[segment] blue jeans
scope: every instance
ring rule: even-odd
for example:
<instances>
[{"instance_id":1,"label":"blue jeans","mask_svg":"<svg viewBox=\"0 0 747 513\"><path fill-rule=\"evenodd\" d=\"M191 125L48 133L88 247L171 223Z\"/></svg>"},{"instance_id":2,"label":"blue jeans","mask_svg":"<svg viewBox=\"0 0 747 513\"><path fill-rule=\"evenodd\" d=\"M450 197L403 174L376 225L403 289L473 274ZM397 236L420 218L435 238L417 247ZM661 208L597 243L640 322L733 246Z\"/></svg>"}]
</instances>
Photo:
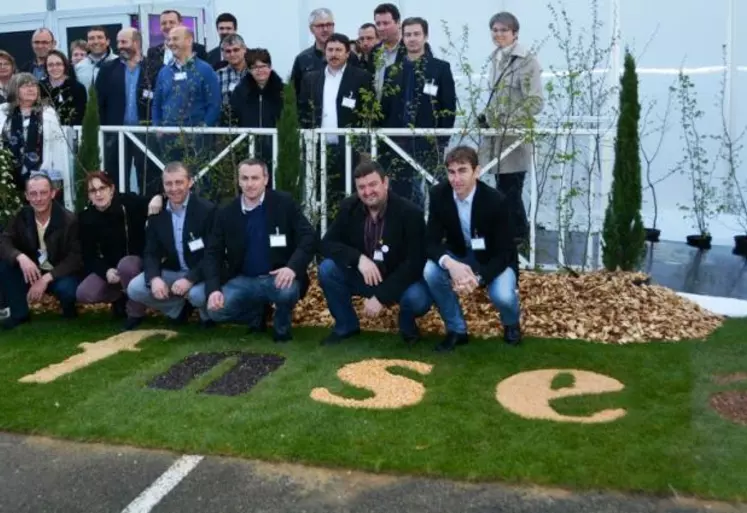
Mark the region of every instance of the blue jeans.
<instances>
[{"instance_id":1,"label":"blue jeans","mask_svg":"<svg viewBox=\"0 0 747 513\"><path fill-rule=\"evenodd\" d=\"M352 304L352 296L372 297L375 289L366 285L361 274L356 269L339 267L332 259L324 259L319 266L319 282L325 296L331 314L335 320L334 333L342 336L350 333L360 328L359 320ZM400 299L399 328L400 333L410 335L417 333L416 318L425 315L429 310L433 301L424 282L418 281L407 288Z\"/></svg>"},{"instance_id":2,"label":"blue jeans","mask_svg":"<svg viewBox=\"0 0 747 513\"><path fill-rule=\"evenodd\" d=\"M300 285L298 280L294 280L289 288L282 289L275 287L275 276L266 275L257 277L237 276L228 281L221 289L224 296L224 307L217 311L208 310L208 314L214 322L235 322L240 320L261 318L266 303L272 303L276 306L273 318L273 328L276 333L281 334L288 333L291 329L293 309L300 298Z\"/></svg>"},{"instance_id":3,"label":"blue jeans","mask_svg":"<svg viewBox=\"0 0 747 513\"><path fill-rule=\"evenodd\" d=\"M159 311L172 320L178 318L187 301L199 311L200 319L204 321L208 319L207 313L204 307L205 302L204 295L204 287L200 288L198 284L194 285L185 296L177 296L170 293L168 298L161 300L155 298L146 284L144 273L141 273L131 280L127 288L127 296L132 300ZM170 289L176 281L186 276L186 271L180 271L162 270L160 277Z\"/></svg>"},{"instance_id":4,"label":"blue jeans","mask_svg":"<svg viewBox=\"0 0 747 513\"><path fill-rule=\"evenodd\" d=\"M449 272L441 267L434 261L428 260L424 269L424 277L431 295L448 331L457 334L467 334L467 327L458 297L451 284ZM518 324L520 319L520 305L517 290L517 278L513 269L508 267L487 286L489 297L492 303L499 312L503 324L509 326ZM452 256L456 260L470 265L474 270L477 266L473 256L462 259Z\"/></svg>"},{"instance_id":5,"label":"blue jeans","mask_svg":"<svg viewBox=\"0 0 747 513\"><path fill-rule=\"evenodd\" d=\"M11 308L11 315L13 319L25 318L29 313L29 308L27 300L27 293L30 287L25 283L22 271L17 264L10 264L5 261L0 261L0 282L7 306ZM62 305L64 314L75 309L76 293L79 282L75 277L67 276L52 281L48 286L46 292L56 297Z\"/></svg>"}]
</instances>

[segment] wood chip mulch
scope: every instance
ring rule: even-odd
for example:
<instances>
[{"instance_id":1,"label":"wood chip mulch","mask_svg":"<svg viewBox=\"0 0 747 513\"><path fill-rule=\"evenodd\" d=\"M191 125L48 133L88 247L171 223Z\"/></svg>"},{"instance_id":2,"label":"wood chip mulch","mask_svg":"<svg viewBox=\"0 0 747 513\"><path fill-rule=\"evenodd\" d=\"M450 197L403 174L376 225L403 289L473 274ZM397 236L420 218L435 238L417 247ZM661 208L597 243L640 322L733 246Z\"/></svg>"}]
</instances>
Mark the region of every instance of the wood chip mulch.
<instances>
[{"instance_id":1,"label":"wood chip mulch","mask_svg":"<svg viewBox=\"0 0 747 513\"><path fill-rule=\"evenodd\" d=\"M731 390L718 393L711 396L710 401L711 407L723 418L735 423L747 426L747 391L743 390Z\"/></svg>"},{"instance_id":2,"label":"wood chip mulch","mask_svg":"<svg viewBox=\"0 0 747 513\"><path fill-rule=\"evenodd\" d=\"M525 336L582 340L614 344L636 343L654 341L674 341L706 338L723 323L724 318L709 312L665 287L649 284L648 276L642 273L612 273L603 271L584 273L574 276L568 273L542 273L522 271L520 278L522 329ZM498 317L483 288L470 296L461 299L470 331L474 335L494 337L503 334ZM312 283L307 295L294 310L294 325L329 327L334 324L321 291L312 272ZM361 327L366 330L397 332L397 308L393 307L376 319L361 318ZM417 322L423 333L444 334L443 324L434 308ZM53 299L46 297L44 302L34 308L44 310L57 307ZM101 310L109 305L93 305L83 309ZM355 299L357 312L362 313L362 300Z\"/></svg>"}]
</instances>

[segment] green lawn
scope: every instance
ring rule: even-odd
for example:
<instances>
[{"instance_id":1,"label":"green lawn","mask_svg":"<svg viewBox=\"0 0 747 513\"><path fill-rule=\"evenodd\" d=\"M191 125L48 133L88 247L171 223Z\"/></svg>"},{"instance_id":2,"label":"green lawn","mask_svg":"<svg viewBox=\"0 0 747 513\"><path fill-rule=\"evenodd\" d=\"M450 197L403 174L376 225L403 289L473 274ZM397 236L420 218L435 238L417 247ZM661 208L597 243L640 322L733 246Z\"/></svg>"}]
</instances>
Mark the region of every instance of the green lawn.
<instances>
[{"instance_id":1,"label":"green lawn","mask_svg":"<svg viewBox=\"0 0 747 513\"><path fill-rule=\"evenodd\" d=\"M218 454L356 468L364 470L573 487L681 494L728 500L747 499L747 428L721 419L708 405L709 394L726 389L747 389L747 383L718 386L712 376L747 370L747 320L731 320L707 341L619 346L556 340L527 339L522 347L511 348L496 340L478 340L448 356L430 351L437 339L428 339L413 349L404 348L396 336L369 333L340 347L319 347L325 329L296 329L293 343L279 346L264 336L247 336L240 326L204 331L194 327L181 328L179 336L170 340L155 338L140 343L141 352L122 352L48 384L18 383L21 377L80 352L77 344L101 340L116 334L118 326L101 314L88 314L79 321L65 323L53 315L38 316L33 323L0 335L0 430L39 434L89 441L104 441L203 454ZM626 384L622 392L554 400L552 406L563 415L589 415L602 409L625 408L628 415L609 424L573 424L523 419L504 409L495 399L496 383L516 373L545 368L575 368L605 374ZM356 410L318 403L308 397L315 386L352 398L371 395L341 383L335 372L341 365L371 358L409 359L429 363L434 369L426 376L408 370L392 371L423 383L427 391L421 404L394 411ZM191 353L234 350L282 354L286 364L247 393L232 398L198 393L220 374L220 368L182 391L153 390L144 385ZM555 379L554 387L569 386L568 379ZM153 322L142 329L168 326Z\"/></svg>"}]
</instances>

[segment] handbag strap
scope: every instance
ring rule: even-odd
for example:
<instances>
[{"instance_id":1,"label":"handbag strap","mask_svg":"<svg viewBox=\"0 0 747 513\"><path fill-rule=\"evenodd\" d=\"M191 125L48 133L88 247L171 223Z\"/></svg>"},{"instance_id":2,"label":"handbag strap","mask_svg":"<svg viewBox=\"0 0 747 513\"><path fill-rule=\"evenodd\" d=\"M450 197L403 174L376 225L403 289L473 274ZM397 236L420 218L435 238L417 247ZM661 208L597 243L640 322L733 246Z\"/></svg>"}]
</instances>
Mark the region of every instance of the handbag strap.
<instances>
[{"instance_id":1,"label":"handbag strap","mask_svg":"<svg viewBox=\"0 0 747 513\"><path fill-rule=\"evenodd\" d=\"M514 62L518 57L517 55L512 55L508 63L501 72L494 84L485 107L489 107L495 93L499 85L505 74Z\"/></svg>"}]
</instances>

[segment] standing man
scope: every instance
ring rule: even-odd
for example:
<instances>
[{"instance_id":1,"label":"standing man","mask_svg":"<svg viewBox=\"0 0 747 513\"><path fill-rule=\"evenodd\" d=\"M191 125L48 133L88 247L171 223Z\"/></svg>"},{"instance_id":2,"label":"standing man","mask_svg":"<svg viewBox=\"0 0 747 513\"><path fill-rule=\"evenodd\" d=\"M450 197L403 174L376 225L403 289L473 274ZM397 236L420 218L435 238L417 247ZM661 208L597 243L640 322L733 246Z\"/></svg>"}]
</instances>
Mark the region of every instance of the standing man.
<instances>
[{"instance_id":1,"label":"standing man","mask_svg":"<svg viewBox=\"0 0 747 513\"><path fill-rule=\"evenodd\" d=\"M103 64L96 80L96 86L101 126L142 126L150 123L156 76L159 68L154 66L152 62L143 59L142 50L142 35L136 28L124 28L117 34L117 47L119 51L119 59ZM158 193L160 188L160 175L150 160L129 138L125 138L125 175L126 190L130 184L130 171L133 164L136 172L138 188L141 194L150 197ZM105 170L112 176L120 176L116 172L119 168L119 150L117 134L105 134L106 154ZM133 134L149 148L154 148L155 134Z\"/></svg>"},{"instance_id":2,"label":"standing man","mask_svg":"<svg viewBox=\"0 0 747 513\"><path fill-rule=\"evenodd\" d=\"M456 116L456 94L455 83L449 63L427 54L425 46L428 38L429 23L421 18L408 18L401 23L407 55L401 64L391 66L386 70L385 89L381 102L384 119L382 126L392 128L454 128ZM435 171L443 162L443 155L450 137L411 136L394 138L395 142L427 170ZM406 162L388 151L393 158L390 170L394 175L393 187L399 194L421 206L424 204L423 177Z\"/></svg>"},{"instance_id":3,"label":"standing man","mask_svg":"<svg viewBox=\"0 0 747 513\"><path fill-rule=\"evenodd\" d=\"M76 292L83 267L77 220L75 214L63 208L59 202L54 201L55 192L51 179L45 174L31 174L25 185L25 196L28 203L10 221L0 237L0 281L11 316L3 321L2 329L11 329L30 320L29 303L40 301L45 293L53 294L61 303L64 318L76 317Z\"/></svg>"},{"instance_id":4,"label":"standing man","mask_svg":"<svg viewBox=\"0 0 747 513\"><path fill-rule=\"evenodd\" d=\"M468 330L457 295L470 294L478 287L486 286L492 304L499 310L504 332L504 340L511 345L517 345L521 342L519 297L517 292L518 258L513 238L514 221L504 195L479 180L478 153L472 147L458 146L451 150L446 157L448 180L433 187L430 193L430 203L426 234L427 261L423 274L429 290L447 330L447 336L435 349L440 352L453 351L457 346L468 344Z\"/></svg>"},{"instance_id":5,"label":"standing man","mask_svg":"<svg viewBox=\"0 0 747 513\"><path fill-rule=\"evenodd\" d=\"M402 37L401 26L400 28L401 15L397 6L391 3L383 3L374 8L374 20L380 42L374 49L374 60L376 68L375 83L378 98L381 99L385 73L386 68L402 60L405 55L405 48L401 43Z\"/></svg>"},{"instance_id":6,"label":"standing man","mask_svg":"<svg viewBox=\"0 0 747 513\"><path fill-rule=\"evenodd\" d=\"M22 66L19 71L31 73L40 82L47 78L46 63L46 58L50 51L56 48L56 41L52 32L47 28L39 28L32 34L32 48L36 58Z\"/></svg>"},{"instance_id":7,"label":"standing man","mask_svg":"<svg viewBox=\"0 0 747 513\"><path fill-rule=\"evenodd\" d=\"M229 35L237 33L237 19L232 13L221 13L216 19L216 27L220 41L217 47L208 52L207 57L207 61L216 71L224 67L229 64L222 47L223 40Z\"/></svg>"},{"instance_id":8,"label":"standing man","mask_svg":"<svg viewBox=\"0 0 747 513\"><path fill-rule=\"evenodd\" d=\"M170 319L179 322L187 322L193 306L204 305L203 288L194 287L204 279L204 255L207 242L211 231L215 208L212 203L191 193L194 181L189 170L180 162L173 162L166 165L162 177L165 194L168 200L166 208L147 222L146 239L143 257L143 271L128 284L127 294L130 299L162 312ZM142 322L143 318L129 317L125 329L134 329ZM201 322L205 323L209 320L204 309L200 311Z\"/></svg>"},{"instance_id":9,"label":"standing man","mask_svg":"<svg viewBox=\"0 0 747 513\"><path fill-rule=\"evenodd\" d=\"M373 121L360 114L372 110L369 106L374 98L374 94L371 76L364 70L354 65L349 65L350 48L348 36L335 33L328 38L325 45L326 67L306 73L301 88L299 117L303 128L340 128L363 127ZM344 139L337 135L326 135L328 157L327 158L328 198L335 194L341 199L345 192L345 148Z\"/></svg>"},{"instance_id":10,"label":"standing man","mask_svg":"<svg viewBox=\"0 0 747 513\"><path fill-rule=\"evenodd\" d=\"M172 50L168 47L169 35L172 28L182 25L183 18L181 14L175 10L169 9L162 12L160 16L160 27L165 41L159 45L148 48L147 59L163 65L168 65L171 61L173 57ZM207 61L207 53L204 45L193 41L192 45L189 50L189 56L193 54L204 61Z\"/></svg>"},{"instance_id":11,"label":"standing man","mask_svg":"<svg viewBox=\"0 0 747 513\"><path fill-rule=\"evenodd\" d=\"M249 320L251 330L260 332L263 328L255 323L262 318L265 303L274 303L273 338L277 343L292 340L291 325L293 308L309 287L307 269L316 251L316 233L299 206L288 193L268 189L269 174L265 162L258 159L249 159L240 163L238 170L241 195L218 212L207 252L205 270L205 292L208 314L214 322ZM227 280L221 288L221 271L227 268Z\"/></svg>"},{"instance_id":12,"label":"standing man","mask_svg":"<svg viewBox=\"0 0 747 513\"><path fill-rule=\"evenodd\" d=\"M75 71L78 81L88 90L95 82L101 67L104 63L116 60L118 56L110 49L110 40L107 35L105 27L95 26L88 29L87 34L87 44L89 51L88 55L81 61L75 65Z\"/></svg>"},{"instance_id":13,"label":"standing man","mask_svg":"<svg viewBox=\"0 0 747 513\"><path fill-rule=\"evenodd\" d=\"M227 60L226 65L217 71L222 97L222 104L224 108L228 107L231 95L236 87L248 73L248 65L246 57L247 51L244 39L239 34L232 34L223 38L221 45L223 54Z\"/></svg>"},{"instance_id":14,"label":"standing man","mask_svg":"<svg viewBox=\"0 0 747 513\"><path fill-rule=\"evenodd\" d=\"M423 212L412 203L389 190L389 180L383 168L376 162L363 162L357 166L354 173L356 194L343 200L333 223L323 237L321 251L324 258L319 267L319 281L335 323L332 333L323 340L322 345L336 344L360 333L359 321L352 304L352 295L365 297L364 314L370 317L379 317L385 306L400 305L399 331L406 343L413 343L418 340L419 334L415 319L427 313L432 302L422 278L422 272L425 261L425 226Z\"/></svg>"},{"instance_id":15,"label":"standing man","mask_svg":"<svg viewBox=\"0 0 747 513\"><path fill-rule=\"evenodd\" d=\"M376 56L374 50L379 43L379 36L376 26L372 23L365 23L358 29L358 37L357 41L360 54L359 57L359 66L366 70L373 76L376 72Z\"/></svg>"}]
</instances>

